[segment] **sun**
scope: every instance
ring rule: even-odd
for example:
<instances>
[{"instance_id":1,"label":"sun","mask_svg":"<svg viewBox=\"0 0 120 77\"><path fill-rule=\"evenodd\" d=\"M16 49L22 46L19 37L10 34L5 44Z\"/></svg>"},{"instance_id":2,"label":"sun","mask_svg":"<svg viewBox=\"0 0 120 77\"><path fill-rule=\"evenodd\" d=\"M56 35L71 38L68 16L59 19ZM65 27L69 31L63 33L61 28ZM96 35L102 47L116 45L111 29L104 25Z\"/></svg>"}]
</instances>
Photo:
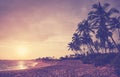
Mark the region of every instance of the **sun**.
<instances>
[{"instance_id":1,"label":"sun","mask_svg":"<svg viewBox=\"0 0 120 77\"><path fill-rule=\"evenodd\" d=\"M22 46L21 46L17 48L16 51L19 56L23 57L27 55L28 51L28 47Z\"/></svg>"}]
</instances>

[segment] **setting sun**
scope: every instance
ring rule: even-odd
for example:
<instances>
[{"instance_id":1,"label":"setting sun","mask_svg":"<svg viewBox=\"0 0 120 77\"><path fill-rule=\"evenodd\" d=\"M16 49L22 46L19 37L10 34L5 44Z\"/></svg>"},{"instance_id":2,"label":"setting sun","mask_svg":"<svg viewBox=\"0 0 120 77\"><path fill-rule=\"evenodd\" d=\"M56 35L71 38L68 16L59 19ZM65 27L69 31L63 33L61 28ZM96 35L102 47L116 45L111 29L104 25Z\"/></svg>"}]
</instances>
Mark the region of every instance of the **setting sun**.
<instances>
[{"instance_id":1,"label":"setting sun","mask_svg":"<svg viewBox=\"0 0 120 77\"><path fill-rule=\"evenodd\" d=\"M120 0L0 0L0 77L120 77Z\"/></svg>"},{"instance_id":2,"label":"setting sun","mask_svg":"<svg viewBox=\"0 0 120 77\"><path fill-rule=\"evenodd\" d=\"M28 48L23 46L19 47L16 49L17 54L21 57L25 57L28 53Z\"/></svg>"}]
</instances>

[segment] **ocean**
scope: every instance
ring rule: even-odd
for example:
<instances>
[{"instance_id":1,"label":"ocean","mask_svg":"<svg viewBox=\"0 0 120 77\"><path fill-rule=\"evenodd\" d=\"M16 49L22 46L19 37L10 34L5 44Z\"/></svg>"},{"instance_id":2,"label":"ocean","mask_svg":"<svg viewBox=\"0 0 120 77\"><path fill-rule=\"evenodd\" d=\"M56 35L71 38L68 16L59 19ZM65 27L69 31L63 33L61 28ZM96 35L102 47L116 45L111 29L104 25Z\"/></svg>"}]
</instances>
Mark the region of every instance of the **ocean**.
<instances>
[{"instance_id":1,"label":"ocean","mask_svg":"<svg viewBox=\"0 0 120 77\"><path fill-rule=\"evenodd\" d=\"M32 61L22 61L14 60L16 61L8 60L0 60L0 71L14 70L19 70L26 69L34 67L37 63L38 62Z\"/></svg>"}]
</instances>

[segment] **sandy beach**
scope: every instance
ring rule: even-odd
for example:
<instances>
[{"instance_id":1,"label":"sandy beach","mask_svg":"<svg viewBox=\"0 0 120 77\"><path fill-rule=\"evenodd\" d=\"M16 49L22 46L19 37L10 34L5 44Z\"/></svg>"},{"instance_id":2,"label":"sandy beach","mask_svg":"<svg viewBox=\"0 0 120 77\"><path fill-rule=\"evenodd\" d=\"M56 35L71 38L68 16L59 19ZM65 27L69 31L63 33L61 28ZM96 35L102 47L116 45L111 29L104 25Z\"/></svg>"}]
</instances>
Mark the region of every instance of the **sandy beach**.
<instances>
[{"instance_id":1,"label":"sandy beach","mask_svg":"<svg viewBox=\"0 0 120 77\"><path fill-rule=\"evenodd\" d=\"M64 61L59 61L55 63L49 62L51 63L47 62L48 63L44 62L39 62L35 67L28 69L21 70L5 71L1 71L0 73L0 77L118 77L115 74L114 69L108 66L98 67L94 67L93 65L89 64L83 64L81 61L77 60L66 60Z\"/></svg>"}]
</instances>

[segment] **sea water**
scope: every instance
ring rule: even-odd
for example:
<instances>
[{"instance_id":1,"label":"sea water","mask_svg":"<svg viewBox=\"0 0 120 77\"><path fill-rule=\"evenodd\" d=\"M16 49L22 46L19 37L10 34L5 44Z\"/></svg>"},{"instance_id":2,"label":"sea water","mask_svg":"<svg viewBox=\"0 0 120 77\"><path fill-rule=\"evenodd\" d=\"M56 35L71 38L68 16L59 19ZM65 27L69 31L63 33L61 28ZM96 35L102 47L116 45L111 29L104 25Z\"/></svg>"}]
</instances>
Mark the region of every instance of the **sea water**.
<instances>
[{"instance_id":1,"label":"sea water","mask_svg":"<svg viewBox=\"0 0 120 77\"><path fill-rule=\"evenodd\" d=\"M0 63L0 71L14 70L18 70L27 69L34 67L37 63L38 62L32 61L13 61L9 60L11 61L7 60L1 60Z\"/></svg>"}]
</instances>

